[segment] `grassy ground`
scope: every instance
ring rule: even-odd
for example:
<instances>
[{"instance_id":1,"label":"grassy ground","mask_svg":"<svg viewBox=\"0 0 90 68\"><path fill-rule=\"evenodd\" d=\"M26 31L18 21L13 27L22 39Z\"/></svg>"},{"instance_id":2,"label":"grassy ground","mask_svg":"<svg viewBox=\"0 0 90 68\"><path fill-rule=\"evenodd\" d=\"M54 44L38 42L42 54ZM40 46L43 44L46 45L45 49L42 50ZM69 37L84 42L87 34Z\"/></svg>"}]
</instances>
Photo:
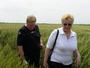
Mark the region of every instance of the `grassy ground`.
<instances>
[{"instance_id":1,"label":"grassy ground","mask_svg":"<svg viewBox=\"0 0 90 68\"><path fill-rule=\"evenodd\" d=\"M0 68L27 68L27 65L24 63L21 64L20 59L18 56L16 46L16 41L17 33L18 29L24 24L0 24ZM90 68L90 25L74 25L73 28L74 31L77 32L78 36L78 46L81 56L81 64L80 68ZM47 40L52 30L56 28L61 27L61 25L51 24L39 24L40 30L42 37L44 45L46 45ZM41 56L41 60L40 65L41 63L41 68L43 68L42 66L44 54L44 49L42 49L41 54L42 54Z\"/></svg>"}]
</instances>

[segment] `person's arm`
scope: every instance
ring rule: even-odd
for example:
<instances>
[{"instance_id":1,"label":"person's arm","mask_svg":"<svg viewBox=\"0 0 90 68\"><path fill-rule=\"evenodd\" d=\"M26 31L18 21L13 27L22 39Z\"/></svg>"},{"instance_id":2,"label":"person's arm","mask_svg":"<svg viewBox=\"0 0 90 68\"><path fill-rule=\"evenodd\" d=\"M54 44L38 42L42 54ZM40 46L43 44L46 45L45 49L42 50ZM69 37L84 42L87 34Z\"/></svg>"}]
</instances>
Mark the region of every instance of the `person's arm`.
<instances>
[{"instance_id":1,"label":"person's arm","mask_svg":"<svg viewBox=\"0 0 90 68\"><path fill-rule=\"evenodd\" d=\"M79 67L81 62L81 57L79 52L77 48L74 52L75 59L77 67Z\"/></svg>"},{"instance_id":2,"label":"person's arm","mask_svg":"<svg viewBox=\"0 0 90 68\"><path fill-rule=\"evenodd\" d=\"M24 58L23 46L21 45L17 45L18 51L19 54L21 59L25 59Z\"/></svg>"},{"instance_id":3,"label":"person's arm","mask_svg":"<svg viewBox=\"0 0 90 68\"><path fill-rule=\"evenodd\" d=\"M40 48L43 48L44 47L43 42L41 37L40 39Z\"/></svg>"},{"instance_id":4,"label":"person's arm","mask_svg":"<svg viewBox=\"0 0 90 68\"><path fill-rule=\"evenodd\" d=\"M21 59L24 59L24 54L23 47L23 43L24 39L23 41L24 37L22 32L24 31L20 30L19 31L17 37L17 47L19 55Z\"/></svg>"},{"instance_id":5,"label":"person's arm","mask_svg":"<svg viewBox=\"0 0 90 68\"><path fill-rule=\"evenodd\" d=\"M48 58L50 54L50 52L53 47L53 46L55 39L57 31L57 29L56 29L50 34L47 44L45 51L44 60L43 64L45 68L48 68Z\"/></svg>"},{"instance_id":6,"label":"person's arm","mask_svg":"<svg viewBox=\"0 0 90 68\"><path fill-rule=\"evenodd\" d=\"M44 60L44 64L43 64L45 68L48 68L48 61L47 63L48 59L51 49L47 48L45 50Z\"/></svg>"}]
</instances>

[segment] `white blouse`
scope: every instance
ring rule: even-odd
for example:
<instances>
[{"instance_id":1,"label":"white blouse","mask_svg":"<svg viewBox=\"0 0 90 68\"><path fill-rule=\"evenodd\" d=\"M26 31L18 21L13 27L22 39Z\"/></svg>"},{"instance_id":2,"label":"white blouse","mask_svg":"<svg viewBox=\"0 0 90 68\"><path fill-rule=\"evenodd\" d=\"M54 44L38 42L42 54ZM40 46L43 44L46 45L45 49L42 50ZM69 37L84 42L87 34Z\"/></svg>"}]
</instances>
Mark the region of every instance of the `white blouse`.
<instances>
[{"instance_id":1,"label":"white blouse","mask_svg":"<svg viewBox=\"0 0 90 68\"><path fill-rule=\"evenodd\" d=\"M73 51L75 51L77 48L77 37L76 33L71 30L71 33L69 38L67 40L67 38L64 32L62 27L57 29L60 31L59 32L58 36L55 47L54 48L51 58L51 61L61 63L65 65L67 65L72 64L73 60L72 61ZM56 28L51 34L49 37L47 44L47 48L48 48L52 49L53 45L54 42L56 37L57 31L57 30Z\"/></svg>"}]
</instances>

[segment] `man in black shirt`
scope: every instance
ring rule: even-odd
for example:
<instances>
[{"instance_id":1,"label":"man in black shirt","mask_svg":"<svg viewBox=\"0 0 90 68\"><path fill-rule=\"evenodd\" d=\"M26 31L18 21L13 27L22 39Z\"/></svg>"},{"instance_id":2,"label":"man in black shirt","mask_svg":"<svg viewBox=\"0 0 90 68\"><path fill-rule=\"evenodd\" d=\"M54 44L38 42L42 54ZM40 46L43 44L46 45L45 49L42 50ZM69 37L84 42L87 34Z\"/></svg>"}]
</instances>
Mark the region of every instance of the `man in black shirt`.
<instances>
[{"instance_id":1,"label":"man in black shirt","mask_svg":"<svg viewBox=\"0 0 90 68\"><path fill-rule=\"evenodd\" d=\"M17 44L20 56L21 59L25 59L29 64L30 67L33 63L35 66L35 68L39 68L40 54L40 49L42 46L42 42L39 40L41 40L40 37L41 37L38 26L35 24L36 20L36 17L34 16L28 16L26 22L27 22L26 25L25 25L21 28L19 29L17 39Z\"/></svg>"}]
</instances>

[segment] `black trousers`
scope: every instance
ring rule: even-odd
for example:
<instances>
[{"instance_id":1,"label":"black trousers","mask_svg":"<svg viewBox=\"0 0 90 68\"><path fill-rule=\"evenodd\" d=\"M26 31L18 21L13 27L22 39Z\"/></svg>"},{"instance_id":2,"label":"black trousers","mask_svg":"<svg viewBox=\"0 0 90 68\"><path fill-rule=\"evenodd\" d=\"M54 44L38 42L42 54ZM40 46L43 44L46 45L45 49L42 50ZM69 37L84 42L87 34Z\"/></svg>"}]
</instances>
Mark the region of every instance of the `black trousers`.
<instances>
[{"instance_id":1,"label":"black trousers","mask_svg":"<svg viewBox=\"0 0 90 68\"><path fill-rule=\"evenodd\" d=\"M60 63L50 61L49 66L49 68L72 68L72 64L68 65L64 65Z\"/></svg>"},{"instance_id":2,"label":"black trousers","mask_svg":"<svg viewBox=\"0 0 90 68\"><path fill-rule=\"evenodd\" d=\"M25 55L25 58L29 65L29 68L31 68L31 66L34 66L34 68L39 68L40 64L39 65L40 61L40 52L35 52L37 53L33 53L31 54Z\"/></svg>"}]
</instances>

